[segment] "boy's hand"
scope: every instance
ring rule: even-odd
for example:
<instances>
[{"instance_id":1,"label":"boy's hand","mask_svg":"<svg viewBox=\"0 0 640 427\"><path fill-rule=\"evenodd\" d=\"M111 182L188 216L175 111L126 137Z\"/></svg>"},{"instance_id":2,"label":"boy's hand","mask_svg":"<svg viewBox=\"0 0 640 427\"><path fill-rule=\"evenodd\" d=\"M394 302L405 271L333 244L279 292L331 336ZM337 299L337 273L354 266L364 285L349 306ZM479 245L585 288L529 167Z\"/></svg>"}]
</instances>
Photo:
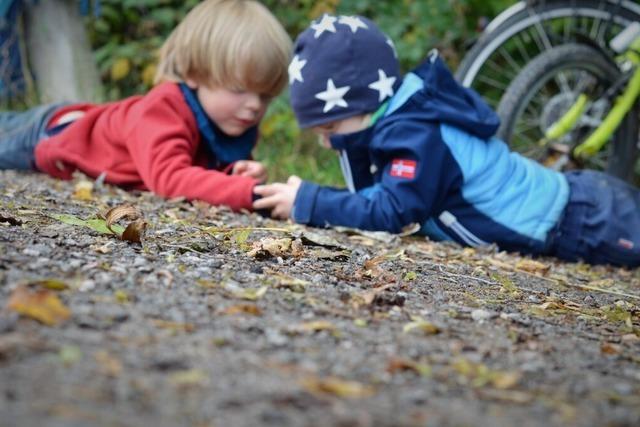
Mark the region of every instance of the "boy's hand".
<instances>
[{"instance_id":1,"label":"boy's hand","mask_svg":"<svg viewBox=\"0 0 640 427\"><path fill-rule=\"evenodd\" d=\"M267 178L267 171L265 167L262 163L256 161L248 160L240 160L235 162L232 171L232 175L248 176L257 179L261 183L266 182Z\"/></svg>"},{"instance_id":2,"label":"boy's hand","mask_svg":"<svg viewBox=\"0 0 640 427\"><path fill-rule=\"evenodd\" d=\"M291 176L286 183L276 183L268 185L262 185L254 187L254 193L262 197L253 202L253 209L271 209L271 214L272 218L285 219L289 218L297 192L302 182L300 178L296 176Z\"/></svg>"}]
</instances>

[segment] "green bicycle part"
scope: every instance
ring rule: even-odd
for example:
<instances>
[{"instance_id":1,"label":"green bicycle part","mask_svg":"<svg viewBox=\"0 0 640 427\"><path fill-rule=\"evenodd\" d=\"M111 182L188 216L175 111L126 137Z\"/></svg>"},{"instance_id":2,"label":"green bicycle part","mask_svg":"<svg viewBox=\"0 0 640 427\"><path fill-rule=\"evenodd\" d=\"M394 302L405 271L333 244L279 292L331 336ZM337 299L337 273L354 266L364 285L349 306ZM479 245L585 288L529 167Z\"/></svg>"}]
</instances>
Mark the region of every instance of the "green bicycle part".
<instances>
[{"instance_id":1,"label":"green bicycle part","mask_svg":"<svg viewBox=\"0 0 640 427\"><path fill-rule=\"evenodd\" d=\"M622 94L616 98L614 105L597 129L582 143L575 147L573 153L575 157L587 157L596 154L607 142L613 134L625 116L632 107L637 98L640 93L640 67L637 67L627 86Z\"/></svg>"},{"instance_id":2,"label":"green bicycle part","mask_svg":"<svg viewBox=\"0 0 640 427\"><path fill-rule=\"evenodd\" d=\"M562 117L555 122L546 130L544 139L541 141L547 141L557 139L565 135L572 130L586 108L589 100L585 94L580 94L576 101Z\"/></svg>"}]
</instances>

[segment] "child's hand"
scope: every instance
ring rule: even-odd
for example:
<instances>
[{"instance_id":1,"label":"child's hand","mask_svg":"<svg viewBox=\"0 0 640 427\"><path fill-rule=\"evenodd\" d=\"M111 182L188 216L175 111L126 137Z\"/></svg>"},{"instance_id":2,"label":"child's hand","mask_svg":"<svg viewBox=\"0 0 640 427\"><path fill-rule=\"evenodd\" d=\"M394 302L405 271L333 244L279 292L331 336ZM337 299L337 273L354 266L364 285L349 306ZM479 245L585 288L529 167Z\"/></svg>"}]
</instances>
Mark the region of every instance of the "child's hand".
<instances>
[{"instance_id":1,"label":"child's hand","mask_svg":"<svg viewBox=\"0 0 640 427\"><path fill-rule=\"evenodd\" d=\"M238 160L234 165L232 171L232 175L248 176L257 179L261 183L266 182L267 178L267 171L263 164L259 162L250 160Z\"/></svg>"},{"instance_id":2,"label":"child's hand","mask_svg":"<svg viewBox=\"0 0 640 427\"><path fill-rule=\"evenodd\" d=\"M302 182L300 178L296 176L291 176L286 183L276 183L268 185L262 185L254 187L254 194L262 197L253 202L253 209L271 209L271 216L274 218L285 219L289 218L297 192Z\"/></svg>"}]
</instances>

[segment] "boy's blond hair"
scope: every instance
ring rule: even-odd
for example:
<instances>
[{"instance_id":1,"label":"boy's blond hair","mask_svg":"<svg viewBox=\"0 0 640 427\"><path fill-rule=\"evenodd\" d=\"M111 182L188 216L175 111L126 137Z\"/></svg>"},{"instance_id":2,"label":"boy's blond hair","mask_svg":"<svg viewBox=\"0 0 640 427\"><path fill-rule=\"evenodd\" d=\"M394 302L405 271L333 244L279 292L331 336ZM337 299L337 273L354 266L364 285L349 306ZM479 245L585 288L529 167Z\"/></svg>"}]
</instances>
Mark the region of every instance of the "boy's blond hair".
<instances>
[{"instance_id":1,"label":"boy's blond hair","mask_svg":"<svg viewBox=\"0 0 640 427\"><path fill-rule=\"evenodd\" d=\"M206 0L193 8L173 31L162 47L155 82L168 81L184 82L188 79L210 87L223 87L236 90L246 90L275 97L288 82L287 70L291 53L291 40L282 26L265 6L253 0Z\"/></svg>"}]
</instances>

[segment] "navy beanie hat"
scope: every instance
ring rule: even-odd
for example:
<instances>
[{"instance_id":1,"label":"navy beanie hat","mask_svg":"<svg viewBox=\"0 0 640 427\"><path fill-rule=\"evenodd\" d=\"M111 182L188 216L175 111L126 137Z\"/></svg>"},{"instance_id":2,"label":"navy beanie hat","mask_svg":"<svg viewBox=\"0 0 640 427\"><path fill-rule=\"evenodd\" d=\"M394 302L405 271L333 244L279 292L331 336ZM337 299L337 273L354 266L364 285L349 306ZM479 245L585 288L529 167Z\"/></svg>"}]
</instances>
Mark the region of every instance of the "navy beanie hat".
<instances>
[{"instance_id":1,"label":"navy beanie hat","mask_svg":"<svg viewBox=\"0 0 640 427\"><path fill-rule=\"evenodd\" d=\"M355 16L334 16L325 14L299 35L295 41L293 59L289 66L290 96L292 108L302 129L374 111L388 98L394 94L401 82L398 60L391 40L371 21L363 17Z\"/></svg>"}]
</instances>

